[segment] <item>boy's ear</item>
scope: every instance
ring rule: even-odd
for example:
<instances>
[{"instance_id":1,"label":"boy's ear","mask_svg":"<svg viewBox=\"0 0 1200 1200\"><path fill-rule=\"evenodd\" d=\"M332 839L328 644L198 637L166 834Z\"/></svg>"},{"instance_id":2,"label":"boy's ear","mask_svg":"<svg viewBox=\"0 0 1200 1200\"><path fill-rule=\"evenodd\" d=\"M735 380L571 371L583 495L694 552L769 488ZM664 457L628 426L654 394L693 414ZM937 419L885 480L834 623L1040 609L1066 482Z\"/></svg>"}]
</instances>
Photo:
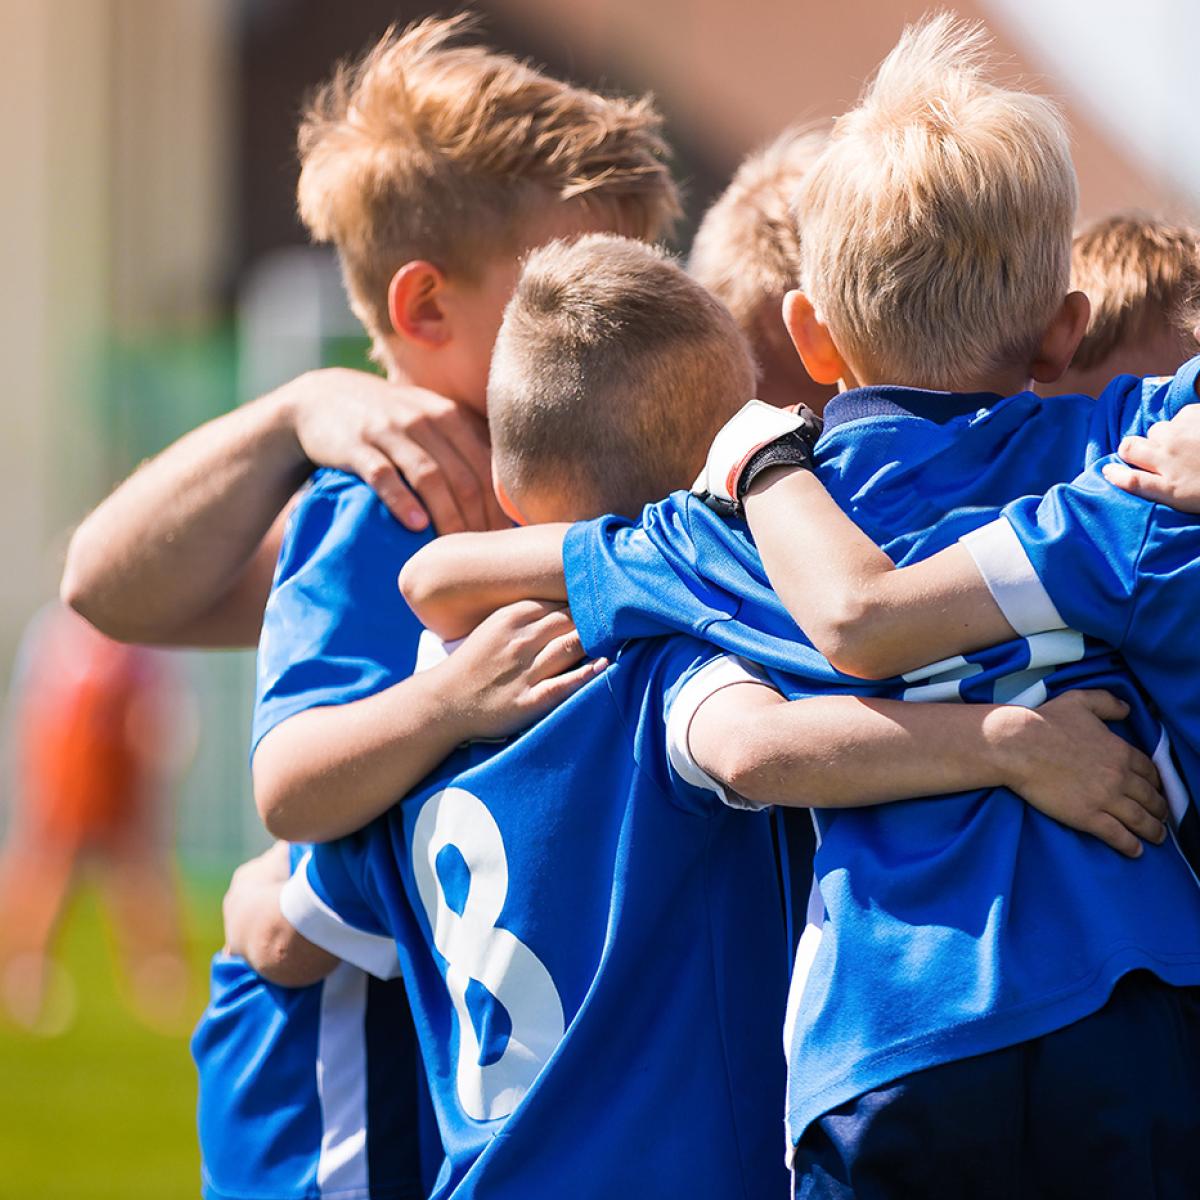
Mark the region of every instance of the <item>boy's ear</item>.
<instances>
[{"instance_id":1,"label":"boy's ear","mask_svg":"<svg viewBox=\"0 0 1200 1200\"><path fill-rule=\"evenodd\" d=\"M811 378L819 384L834 385L851 375L827 328L819 319L811 302L801 291L793 290L786 294L783 301L783 321L793 344Z\"/></svg>"},{"instance_id":2,"label":"boy's ear","mask_svg":"<svg viewBox=\"0 0 1200 1200\"><path fill-rule=\"evenodd\" d=\"M451 333L444 303L446 280L441 269L428 261L416 260L405 264L396 271L390 282L388 292L388 311L394 333L407 340L420 342L433 347L443 345L450 339Z\"/></svg>"},{"instance_id":3,"label":"boy's ear","mask_svg":"<svg viewBox=\"0 0 1200 1200\"><path fill-rule=\"evenodd\" d=\"M1035 381L1048 384L1056 382L1068 368L1086 331L1090 317L1090 302L1084 292L1072 291L1066 296L1047 329L1029 368L1029 375Z\"/></svg>"}]
</instances>

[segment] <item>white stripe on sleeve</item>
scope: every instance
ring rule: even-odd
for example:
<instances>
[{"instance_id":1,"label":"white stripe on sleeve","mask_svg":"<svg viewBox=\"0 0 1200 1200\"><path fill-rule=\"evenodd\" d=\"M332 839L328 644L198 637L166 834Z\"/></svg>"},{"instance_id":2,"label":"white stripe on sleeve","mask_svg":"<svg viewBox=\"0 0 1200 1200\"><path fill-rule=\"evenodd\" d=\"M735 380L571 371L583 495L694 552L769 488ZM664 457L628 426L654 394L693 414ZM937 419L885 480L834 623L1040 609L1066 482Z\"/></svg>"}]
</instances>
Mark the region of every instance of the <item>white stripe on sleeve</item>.
<instances>
[{"instance_id":1,"label":"white stripe on sleeve","mask_svg":"<svg viewBox=\"0 0 1200 1200\"><path fill-rule=\"evenodd\" d=\"M362 930L346 922L318 896L307 879L309 851L281 890L280 905L283 915L298 932L318 946L380 979L392 979L400 974L396 945L390 937Z\"/></svg>"},{"instance_id":2,"label":"white stripe on sleeve","mask_svg":"<svg viewBox=\"0 0 1200 1200\"><path fill-rule=\"evenodd\" d=\"M723 655L714 658L696 671L675 696L668 714L666 730L668 754L672 766L685 781L697 787L716 793L725 804L732 808L757 810L761 807L730 791L704 771L695 760L690 750L689 737L691 723L701 705L719 691L736 684L751 683L771 688L769 681L750 664L735 656Z\"/></svg>"},{"instance_id":3,"label":"white stripe on sleeve","mask_svg":"<svg viewBox=\"0 0 1200 1200\"><path fill-rule=\"evenodd\" d=\"M1022 543L1008 520L1002 517L958 539L970 554L998 607L1018 635L1025 637L1038 633L1067 627L1037 574Z\"/></svg>"}]
</instances>

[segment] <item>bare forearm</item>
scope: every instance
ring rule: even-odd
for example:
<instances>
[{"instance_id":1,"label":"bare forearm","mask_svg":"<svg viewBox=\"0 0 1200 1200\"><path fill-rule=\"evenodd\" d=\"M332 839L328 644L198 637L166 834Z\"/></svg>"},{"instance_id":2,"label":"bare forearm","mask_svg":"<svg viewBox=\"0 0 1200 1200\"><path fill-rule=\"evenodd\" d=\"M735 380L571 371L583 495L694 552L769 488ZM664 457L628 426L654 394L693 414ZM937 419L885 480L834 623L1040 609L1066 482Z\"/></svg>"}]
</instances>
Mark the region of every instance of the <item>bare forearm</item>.
<instances>
[{"instance_id":1,"label":"bare forearm","mask_svg":"<svg viewBox=\"0 0 1200 1200\"><path fill-rule=\"evenodd\" d=\"M136 471L78 527L70 546L61 588L64 600L109 635L130 641L252 644L257 635L256 601L259 615L269 587L269 570L254 570L256 552L271 526L310 468L291 430L287 396L276 393L201 426ZM251 591L239 609L250 615L220 622L210 616L239 586Z\"/></svg>"},{"instance_id":2,"label":"bare forearm","mask_svg":"<svg viewBox=\"0 0 1200 1200\"><path fill-rule=\"evenodd\" d=\"M562 546L567 524L546 525L486 533L465 533L442 537L418 551L406 564L400 575L400 588L413 611L426 627L448 641L463 637L491 613L504 605L527 599L565 602L567 598L562 563Z\"/></svg>"},{"instance_id":3,"label":"bare forearm","mask_svg":"<svg viewBox=\"0 0 1200 1200\"><path fill-rule=\"evenodd\" d=\"M286 720L265 736L256 749L253 765L254 793L261 818L273 835L293 841L323 842L353 832L383 813L435 768L456 746L471 736L469 716L440 684L441 673L436 669L409 678L375 695L352 703L310 709Z\"/></svg>"},{"instance_id":4,"label":"bare forearm","mask_svg":"<svg viewBox=\"0 0 1200 1200\"><path fill-rule=\"evenodd\" d=\"M700 709L692 725L691 746L698 762L713 776L754 803L827 807L855 807L1008 784L1012 777L1012 744L1023 713L1000 706L928 705L844 697L769 703L770 693L760 687L763 696L735 706L727 696L724 712L710 701Z\"/></svg>"},{"instance_id":5,"label":"bare forearm","mask_svg":"<svg viewBox=\"0 0 1200 1200\"><path fill-rule=\"evenodd\" d=\"M966 551L957 545L925 561L900 569L843 514L812 472L796 470L766 473L746 497L746 515L769 578L782 603L810 640L840 671L866 678L884 678L954 655L992 645L1014 635Z\"/></svg>"}]
</instances>

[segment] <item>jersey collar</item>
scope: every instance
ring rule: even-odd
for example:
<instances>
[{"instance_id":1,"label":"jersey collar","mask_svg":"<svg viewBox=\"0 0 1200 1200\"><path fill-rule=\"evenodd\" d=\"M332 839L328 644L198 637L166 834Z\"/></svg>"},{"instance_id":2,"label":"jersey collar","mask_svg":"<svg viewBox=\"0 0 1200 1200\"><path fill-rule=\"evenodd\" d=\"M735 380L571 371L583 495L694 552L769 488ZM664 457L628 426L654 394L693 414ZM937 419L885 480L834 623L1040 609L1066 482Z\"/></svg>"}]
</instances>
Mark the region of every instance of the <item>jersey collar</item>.
<instances>
[{"instance_id":1,"label":"jersey collar","mask_svg":"<svg viewBox=\"0 0 1200 1200\"><path fill-rule=\"evenodd\" d=\"M1003 397L989 392L961 393L882 385L856 388L841 394L827 404L823 415L825 431L854 420L882 416L912 416L942 424L953 418L972 414L995 405Z\"/></svg>"}]
</instances>

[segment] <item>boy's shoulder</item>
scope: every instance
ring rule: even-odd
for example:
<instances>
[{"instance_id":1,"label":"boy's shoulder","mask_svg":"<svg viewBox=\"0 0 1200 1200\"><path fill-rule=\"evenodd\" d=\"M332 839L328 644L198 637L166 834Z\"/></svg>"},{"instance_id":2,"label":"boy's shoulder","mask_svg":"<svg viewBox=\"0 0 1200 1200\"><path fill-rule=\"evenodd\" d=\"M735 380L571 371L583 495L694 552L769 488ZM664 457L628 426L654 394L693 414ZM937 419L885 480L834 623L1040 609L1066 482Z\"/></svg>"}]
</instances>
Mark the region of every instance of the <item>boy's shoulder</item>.
<instances>
[{"instance_id":1,"label":"boy's shoulder","mask_svg":"<svg viewBox=\"0 0 1200 1200\"><path fill-rule=\"evenodd\" d=\"M409 556L433 538L432 528L417 532L409 531L395 519L373 490L357 476L337 469L322 468L316 471L298 495L287 522L282 558L288 552L322 543L336 544L337 539L368 538L402 548Z\"/></svg>"}]
</instances>

